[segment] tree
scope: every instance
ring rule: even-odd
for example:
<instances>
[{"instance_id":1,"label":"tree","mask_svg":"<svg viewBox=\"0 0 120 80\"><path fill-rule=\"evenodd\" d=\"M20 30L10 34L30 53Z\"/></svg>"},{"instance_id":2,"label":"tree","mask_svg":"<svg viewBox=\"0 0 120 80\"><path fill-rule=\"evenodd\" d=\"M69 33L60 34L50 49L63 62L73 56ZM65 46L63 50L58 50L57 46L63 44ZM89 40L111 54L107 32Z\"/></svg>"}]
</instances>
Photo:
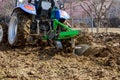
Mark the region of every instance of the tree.
<instances>
[{"instance_id":1,"label":"tree","mask_svg":"<svg viewBox=\"0 0 120 80\"><path fill-rule=\"evenodd\" d=\"M94 17L96 21L95 21L97 25L97 32L99 32L99 28L101 27L101 24L104 19L106 19L106 18L108 14L108 12L112 4L113 0L85 0L81 2L80 5L88 15L92 18Z\"/></svg>"}]
</instances>

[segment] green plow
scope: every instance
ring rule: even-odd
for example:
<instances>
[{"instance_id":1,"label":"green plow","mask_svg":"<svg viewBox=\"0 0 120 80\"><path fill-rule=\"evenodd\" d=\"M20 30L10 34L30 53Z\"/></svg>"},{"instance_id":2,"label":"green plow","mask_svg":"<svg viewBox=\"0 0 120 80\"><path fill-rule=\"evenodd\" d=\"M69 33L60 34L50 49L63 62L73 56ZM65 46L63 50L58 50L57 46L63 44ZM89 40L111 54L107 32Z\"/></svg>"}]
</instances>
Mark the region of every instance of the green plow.
<instances>
[{"instance_id":1,"label":"green plow","mask_svg":"<svg viewBox=\"0 0 120 80\"><path fill-rule=\"evenodd\" d=\"M56 48L59 50L59 49L63 49L63 45L64 45L66 44L62 44L61 41L64 40L70 40L71 39L70 43L71 45L72 53L79 55L84 53L89 47L89 45L83 44L75 45L75 41L74 37L79 35L81 32L80 30L74 30L70 27L60 22L56 19L54 19L53 22L53 28L52 35L58 34L57 35L54 39ZM58 30L57 29L58 26L62 27L64 30L60 32L57 33ZM45 37L44 35L44 38L42 39L47 40L50 38L47 34Z\"/></svg>"},{"instance_id":2,"label":"green plow","mask_svg":"<svg viewBox=\"0 0 120 80\"><path fill-rule=\"evenodd\" d=\"M53 22L54 28L53 29L55 34L57 31L57 29L58 25L65 29L65 31L60 32L58 35L57 39L56 40L58 41L67 39L71 39L71 43L73 51L73 53L79 55L83 54L86 50L89 50L87 49L91 46L84 44L75 45L75 41L74 37L79 35L81 32L80 30L74 30L70 27L62 23L55 19L54 20L54 24ZM59 42L55 42L58 43L58 48L60 46L61 47L60 43Z\"/></svg>"}]
</instances>

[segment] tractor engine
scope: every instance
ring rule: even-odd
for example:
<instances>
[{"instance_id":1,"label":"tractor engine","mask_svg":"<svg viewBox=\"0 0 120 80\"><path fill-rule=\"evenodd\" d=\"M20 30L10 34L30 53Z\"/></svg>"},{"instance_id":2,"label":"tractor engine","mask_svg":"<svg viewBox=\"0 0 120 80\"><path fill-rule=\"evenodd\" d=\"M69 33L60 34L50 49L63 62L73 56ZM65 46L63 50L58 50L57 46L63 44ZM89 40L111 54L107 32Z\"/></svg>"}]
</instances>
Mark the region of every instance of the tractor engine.
<instances>
[{"instance_id":1,"label":"tractor engine","mask_svg":"<svg viewBox=\"0 0 120 80\"><path fill-rule=\"evenodd\" d=\"M37 34L43 35L47 35L47 32L48 34L51 27L50 14L51 16L51 3L47 1L39 1L37 5L36 3L37 7L36 5L37 13L37 14L34 18L33 22L31 26L31 31L32 33L36 33L37 31Z\"/></svg>"}]
</instances>

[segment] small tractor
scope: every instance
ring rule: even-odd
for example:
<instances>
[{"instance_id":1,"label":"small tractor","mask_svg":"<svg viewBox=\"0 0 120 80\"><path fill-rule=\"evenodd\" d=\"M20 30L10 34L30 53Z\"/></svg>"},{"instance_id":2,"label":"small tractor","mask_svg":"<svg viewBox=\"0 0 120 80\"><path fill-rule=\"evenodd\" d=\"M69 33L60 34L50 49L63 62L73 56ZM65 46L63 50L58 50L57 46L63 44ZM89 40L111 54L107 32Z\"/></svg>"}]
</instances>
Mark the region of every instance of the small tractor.
<instances>
[{"instance_id":1,"label":"small tractor","mask_svg":"<svg viewBox=\"0 0 120 80\"><path fill-rule=\"evenodd\" d=\"M70 47L69 49L73 51L75 51L75 49L80 50L82 49L82 52L85 51L86 49L83 50L81 47L77 47L76 49L75 44L74 37L78 35L80 32L79 30L75 30L70 27L72 26L67 25L67 19L70 19L70 17L66 11L62 10L62 9L64 6L61 2L60 0L28 0L26 4L24 0L16 0L16 5L11 15L11 18L9 23L8 32L8 42L11 46L15 46L22 45L28 43L35 43L40 40L41 41L45 40L46 41L50 44L52 44L57 50L66 49L68 48L66 47ZM41 43L40 41L39 43ZM68 45L69 44L71 45Z\"/></svg>"}]
</instances>

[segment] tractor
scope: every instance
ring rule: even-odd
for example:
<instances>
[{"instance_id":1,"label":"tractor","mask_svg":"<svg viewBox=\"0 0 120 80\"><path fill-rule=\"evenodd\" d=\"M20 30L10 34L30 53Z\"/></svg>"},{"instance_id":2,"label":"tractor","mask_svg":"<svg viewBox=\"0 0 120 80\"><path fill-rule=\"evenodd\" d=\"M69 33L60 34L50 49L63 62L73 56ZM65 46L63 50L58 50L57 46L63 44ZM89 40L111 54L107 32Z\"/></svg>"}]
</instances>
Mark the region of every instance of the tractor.
<instances>
[{"instance_id":1,"label":"tractor","mask_svg":"<svg viewBox=\"0 0 120 80\"><path fill-rule=\"evenodd\" d=\"M25 1L23 0L16 0L16 5L13 11L12 10L11 18L9 23L8 32L8 41L11 46L14 46L23 45L27 43L35 43L40 40L41 41L45 41L44 40L48 43L53 45L57 50L66 49L68 48L66 47L70 47L69 49L73 51L74 51L75 46L74 43L74 39L72 39L80 33L80 31L79 30L75 30L70 27L72 26L66 25L67 21L66 20L70 19L70 17L66 11L62 10L62 9L64 6L61 2L60 0L28 0L25 4ZM72 45L67 45L70 44ZM38 42L40 43L42 42ZM77 48L78 50L78 47Z\"/></svg>"}]
</instances>

